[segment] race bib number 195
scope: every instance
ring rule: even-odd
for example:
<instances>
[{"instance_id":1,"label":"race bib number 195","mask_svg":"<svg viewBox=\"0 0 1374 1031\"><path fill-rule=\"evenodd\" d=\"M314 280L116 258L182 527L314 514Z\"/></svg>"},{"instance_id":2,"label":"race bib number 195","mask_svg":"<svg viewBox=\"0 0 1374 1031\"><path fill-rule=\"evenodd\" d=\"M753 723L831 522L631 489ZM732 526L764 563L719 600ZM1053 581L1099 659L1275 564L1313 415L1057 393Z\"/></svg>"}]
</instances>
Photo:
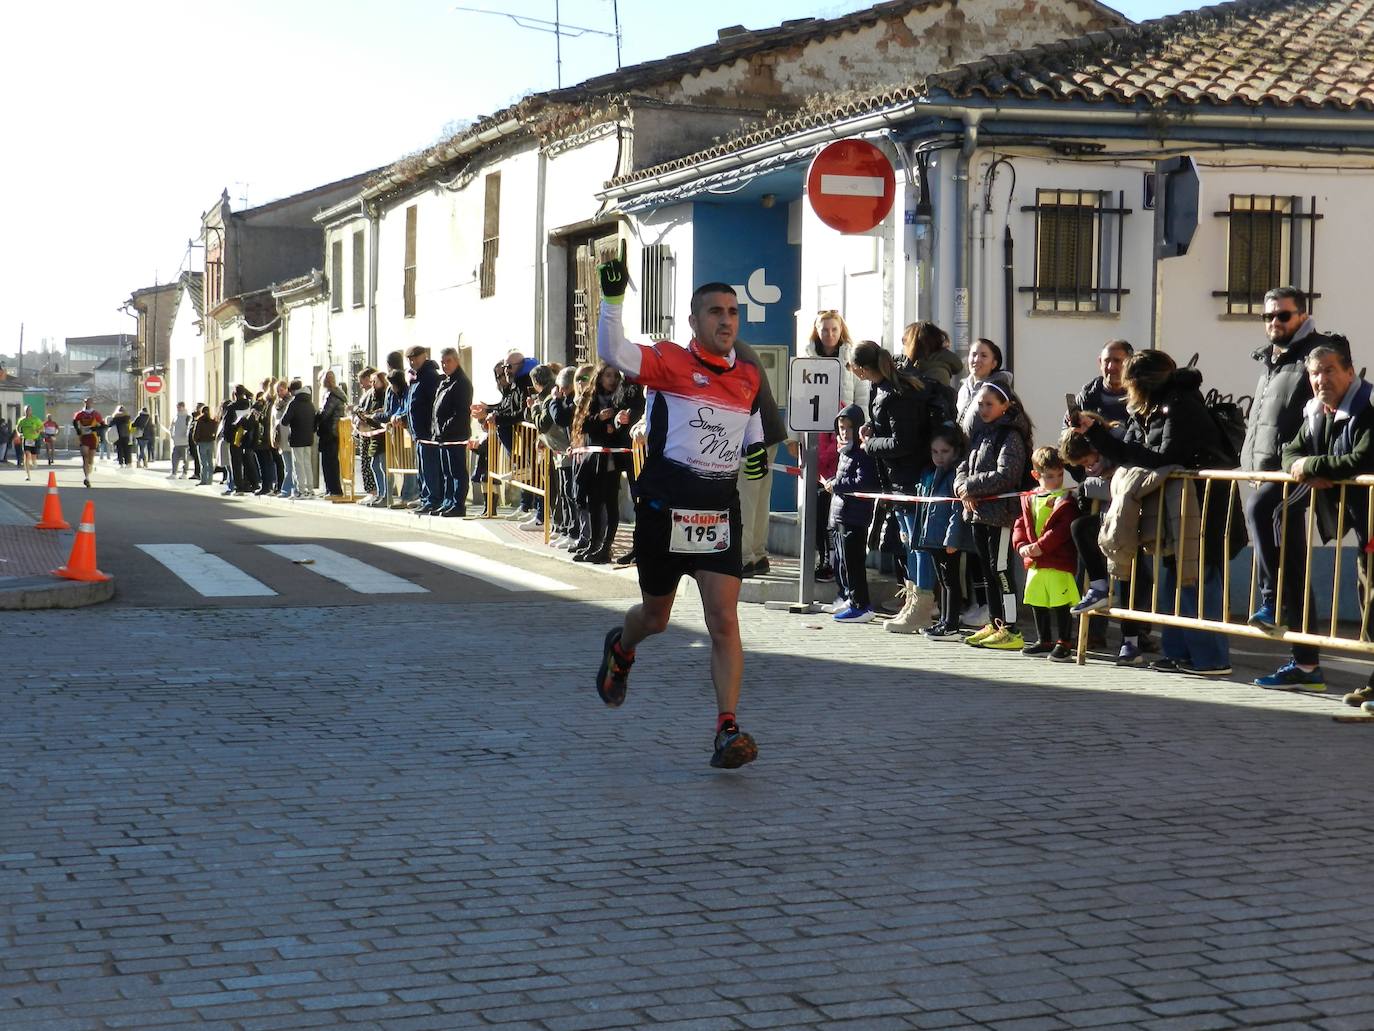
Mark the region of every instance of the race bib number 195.
<instances>
[{"instance_id":1,"label":"race bib number 195","mask_svg":"<svg viewBox=\"0 0 1374 1031\"><path fill-rule=\"evenodd\" d=\"M729 512L673 509L671 513L672 521L670 552L680 554L707 554L725 551L730 547L730 525Z\"/></svg>"}]
</instances>

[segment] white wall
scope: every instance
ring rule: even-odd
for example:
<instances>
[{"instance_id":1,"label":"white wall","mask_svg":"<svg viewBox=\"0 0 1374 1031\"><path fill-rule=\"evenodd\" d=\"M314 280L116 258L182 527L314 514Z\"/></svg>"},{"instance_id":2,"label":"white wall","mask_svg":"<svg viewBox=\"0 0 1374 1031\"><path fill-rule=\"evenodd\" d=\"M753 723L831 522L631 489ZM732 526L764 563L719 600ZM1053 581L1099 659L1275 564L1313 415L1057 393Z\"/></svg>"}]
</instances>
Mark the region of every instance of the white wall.
<instances>
[{"instance_id":1,"label":"white wall","mask_svg":"<svg viewBox=\"0 0 1374 1031\"><path fill-rule=\"evenodd\" d=\"M310 384L314 368L329 366L328 298L322 297L305 303L295 303L288 307L283 317L286 333L286 342L284 358L284 372L287 379L298 377L306 384Z\"/></svg>"},{"instance_id":2,"label":"white wall","mask_svg":"<svg viewBox=\"0 0 1374 1031\"><path fill-rule=\"evenodd\" d=\"M206 400L206 386L200 377L203 360L204 341L197 325L198 315L188 291L182 290L168 342L168 357L167 368L171 373L167 387L169 410L174 411L177 402L185 402L189 408L197 402Z\"/></svg>"},{"instance_id":3,"label":"white wall","mask_svg":"<svg viewBox=\"0 0 1374 1031\"><path fill-rule=\"evenodd\" d=\"M531 353L534 329L534 234L537 156L532 146L483 165L461 189L449 190L436 185L422 193L395 202L381 211L377 306L379 358L418 343L436 352L445 345L472 347L475 388L478 398L494 399L496 389L490 368L514 346ZM496 294L481 299L478 274L481 260L486 174L501 171L500 247L496 265ZM403 297L406 207L416 205L416 316L404 316Z\"/></svg>"},{"instance_id":4,"label":"white wall","mask_svg":"<svg viewBox=\"0 0 1374 1031\"><path fill-rule=\"evenodd\" d=\"M355 351L361 351L365 365L370 360L367 354L368 338L368 312L367 303L369 249L367 219L359 218L329 226L325 231L324 257L326 266L325 271L331 285L336 272L332 262L333 246L337 241L342 247L341 291L342 310L335 313L327 302L325 308L328 320L329 354L321 356L332 360L315 362L323 367L346 367L350 356ZM363 235L364 244L362 257L364 286L363 303L355 307L353 301L354 256L353 251L353 236L360 231Z\"/></svg>"}]
</instances>

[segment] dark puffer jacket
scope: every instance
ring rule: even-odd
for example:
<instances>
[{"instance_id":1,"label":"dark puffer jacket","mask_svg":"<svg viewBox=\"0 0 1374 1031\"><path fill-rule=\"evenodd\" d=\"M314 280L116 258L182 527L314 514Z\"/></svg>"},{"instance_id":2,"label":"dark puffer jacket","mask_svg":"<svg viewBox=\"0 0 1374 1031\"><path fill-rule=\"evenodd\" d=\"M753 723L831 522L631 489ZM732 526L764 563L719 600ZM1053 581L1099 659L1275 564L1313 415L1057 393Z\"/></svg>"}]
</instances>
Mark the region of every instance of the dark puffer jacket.
<instances>
[{"instance_id":1,"label":"dark puffer jacket","mask_svg":"<svg viewBox=\"0 0 1374 1031\"><path fill-rule=\"evenodd\" d=\"M1187 469L1214 468L1227 465L1228 451L1222 432L1205 405L1201 391L1202 375L1194 367L1176 370L1152 398L1149 411L1143 420L1138 414L1132 418L1124 439L1118 440L1100 424L1095 424L1086 436L1099 452L1115 465L1155 469L1176 464ZM1213 488L1209 499L1206 556L1209 564L1219 564L1227 521L1228 491ZM1246 544L1244 527L1233 519L1231 544L1233 554ZM1203 482L1195 482L1198 504L1203 496Z\"/></svg>"},{"instance_id":2,"label":"dark puffer jacket","mask_svg":"<svg viewBox=\"0 0 1374 1031\"><path fill-rule=\"evenodd\" d=\"M434 439L449 443L469 440L471 433L471 409L474 394L473 385L461 367L456 367L453 373L442 378L436 393L432 429Z\"/></svg>"},{"instance_id":3,"label":"dark puffer jacket","mask_svg":"<svg viewBox=\"0 0 1374 1031\"><path fill-rule=\"evenodd\" d=\"M961 462L955 478L956 491L964 489L968 498L973 499L1019 491L1023 484L1030 459L1030 423L1024 411L1017 406L989 424L977 417L971 435L969 452ZM971 522L1010 528L1014 526L1020 513L1019 498L1006 498L977 504L971 517Z\"/></svg>"},{"instance_id":4,"label":"dark puffer jacket","mask_svg":"<svg viewBox=\"0 0 1374 1031\"><path fill-rule=\"evenodd\" d=\"M869 426L873 434L865 442L865 450L874 460L884 490L913 494L919 482L921 470L929 461L929 415L925 388L902 381L896 389L885 381L873 385L869 406Z\"/></svg>"},{"instance_id":5,"label":"dark puffer jacket","mask_svg":"<svg viewBox=\"0 0 1374 1031\"><path fill-rule=\"evenodd\" d=\"M1275 359L1270 343L1254 351L1252 357L1264 366L1254 391L1241 457L1241 468L1266 471L1279 470L1282 447L1296 435L1303 421L1303 408L1313 395L1305 367L1305 358L1316 346L1331 346L1348 352L1348 345L1344 340L1317 332L1315 323L1310 317L1296 333L1294 341Z\"/></svg>"}]
</instances>

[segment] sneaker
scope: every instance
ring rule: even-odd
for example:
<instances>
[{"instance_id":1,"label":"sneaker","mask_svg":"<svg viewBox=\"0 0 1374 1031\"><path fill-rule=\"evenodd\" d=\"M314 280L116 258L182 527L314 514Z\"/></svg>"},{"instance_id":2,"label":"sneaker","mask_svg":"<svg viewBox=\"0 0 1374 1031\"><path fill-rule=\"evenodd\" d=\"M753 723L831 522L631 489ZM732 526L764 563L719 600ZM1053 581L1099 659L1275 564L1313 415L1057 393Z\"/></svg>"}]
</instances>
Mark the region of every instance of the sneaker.
<instances>
[{"instance_id":1,"label":"sneaker","mask_svg":"<svg viewBox=\"0 0 1374 1031\"><path fill-rule=\"evenodd\" d=\"M1302 670L1295 662L1290 661L1269 675L1254 679L1252 684L1266 689L1286 691L1303 691L1317 693L1325 692L1326 686L1320 667L1310 672ZM1250 622L1254 626L1254 616Z\"/></svg>"},{"instance_id":2,"label":"sneaker","mask_svg":"<svg viewBox=\"0 0 1374 1031\"><path fill-rule=\"evenodd\" d=\"M764 575L769 574L771 570L769 558L767 556L763 556L754 563L754 575Z\"/></svg>"},{"instance_id":3,"label":"sneaker","mask_svg":"<svg viewBox=\"0 0 1374 1031\"><path fill-rule=\"evenodd\" d=\"M1190 676L1207 677L1220 677L1232 675L1233 670L1230 665L1209 668L1197 667L1189 663L1179 663L1180 671ZM1324 690L1324 684L1321 689Z\"/></svg>"},{"instance_id":4,"label":"sneaker","mask_svg":"<svg viewBox=\"0 0 1374 1031\"><path fill-rule=\"evenodd\" d=\"M944 623L937 623L922 630L922 634L932 641L962 641L963 637L958 628Z\"/></svg>"},{"instance_id":5,"label":"sneaker","mask_svg":"<svg viewBox=\"0 0 1374 1031\"><path fill-rule=\"evenodd\" d=\"M1142 661L1141 650L1138 645L1123 641L1116 660L1116 666L1132 666L1139 665Z\"/></svg>"},{"instance_id":6,"label":"sneaker","mask_svg":"<svg viewBox=\"0 0 1374 1031\"><path fill-rule=\"evenodd\" d=\"M1248 618L1248 625L1260 630L1266 634L1273 636L1281 635L1287 629L1280 624L1273 605L1263 604Z\"/></svg>"},{"instance_id":7,"label":"sneaker","mask_svg":"<svg viewBox=\"0 0 1374 1031\"><path fill-rule=\"evenodd\" d=\"M849 599L843 595L839 595L833 603L822 606L822 611L832 614L842 612L851 607Z\"/></svg>"},{"instance_id":8,"label":"sneaker","mask_svg":"<svg viewBox=\"0 0 1374 1031\"><path fill-rule=\"evenodd\" d=\"M990 614L986 605L976 605L968 607L960 613L960 621L962 625L977 627L989 624Z\"/></svg>"},{"instance_id":9,"label":"sneaker","mask_svg":"<svg viewBox=\"0 0 1374 1031\"><path fill-rule=\"evenodd\" d=\"M976 646L984 649L1013 651L1022 649L1025 643L1022 635L1017 631L1003 624L998 626L997 630L991 635L983 638Z\"/></svg>"},{"instance_id":10,"label":"sneaker","mask_svg":"<svg viewBox=\"0 0 1374 1031\"><path fill-rule=\"evenodd\" d=\"M1079 603L1071 607L1070 613L1075 616L1080 616L1085 613L1100 611L1110 608L1112 603L1109 590L1100 588L1090 587Z\"/></svg>"},{"instance_id":11,"label":"sneaker","mask_svg":"<svg viewBox=\"0 0 1374 1031\"><path fill-rule=\"evenodd\" d=\"M1360 688L1343 696L1342 700L1344 704L1354 707L1361 707L1364 703L1374 701L1374 685L1368 684Z\"/></svg>"},{"instance_id":12,"label":"sneaker","mask_svg":"<svg viewBox=\"0 0 1374 1031\"><path fill-rule=\"evenodd\" d=\"M1361 709L1364 714L1374 716L1374 702L1366 702L1361 704Z\"/></svg>"},{"instance_id":13,"label":"sneaker","mask_svg":"<svg viewBox=\"0 0 1374 1031\"><path fill-rule=\"evenodd\" d=\"M1148 669L1155 672L1168 673L1184 673L1185 671L1175 660L1165 657L1153 661L1149 664Z\"/></svg>"},{"instance_id":14,"label":"sneaker","mask_svg":"<svg viewBox=\"0 0 1374 1031\"><path fill-rule=\"evenodd\" d=\"M532 530L538 528L542 528L543 520L536 516L530 516L528 519L518 524L518 528L524 530Z\"/></svg>"},{"instance_id":15,"label":"sneaker","mask_svg":"<svg viewBox=\"0 0 1374 1031\"><path fill-rule=\"evenodd\" d=\"M735 722L731 721L724 724L714 738L714 749L710 764L713 768L735 769L753 761L757 758L757 747L753 738L741 730Z\"/></svg>"},{"instance_id":16,"label":"sneaker","mask_svg":"<svg viewBox=\"0 0 1374 1031\"><path fill-rule=\"evenodd\" d=\"M832 567L828 564L823 564L816 567L814 578L816 582L826 583L834 581L834 572Z\"/></svg>"},{"instance_id":17,"label":"sneaker","mask_svg":"<svg viewBox=\"0 0 1374 1031\"><path fill-rule=\"evenodd\" d=\"M636 563L635 551L632 547L631 549L614 560L614 564L618 566L628 566ZM764 560L765 564L764 572L767 572L766 564L766 560Z\"/></svg>"},{"instance_id":18,"label":"sneaker","mask_svg":"<svg viewBox=\"0 0 1374 1031\"><path fill-rule=\"evenodd\" d=\"M1061 642L1056 643L1049 653L1047 657L1049 661L1066 663L1076 661L1077 656L1075 650L1065 642Z\"/></svg>"},{"instance_id":19,"label":"sneaker","mask_svg":"<svg viewBox=\"0 0 1374 1031\"><path fill-rule=\"evenodd\" d=\"M741 578L746 579L751 578L757 575L757 568L754 562L744 563L741 569Z\"/></svg>"},{"instance_id":20,"label":"sneaker","mask_svg":"<svg viewBox=\"0 0 1374 1031\"><path fill-rule=\"evenodd\" d=\"M860 609L854 606L850 606L845 609L833 615L833 619L838 622L851 623L866 623L874 620L875 614L871 608Z\"/></svg>"},{"instance_id":21,"label":"sneaker","mask_svg":"<svg viewBox=\"0 0 1374 1031\"><path fill-rule=\"evenodd\" d=\"M1053 646L1039 641L1033 644L1026 644L1021 650L1023 655L1031 656L1048 655L1052 650Z\"/></svg>"},{"instance_id":22,"label":"sneaker","mask_svg":"<svg viewBox=\"0 0 1374 1031\"><path fill-rule=\"evenodd\" d=\"M973 646L977 646L986 638L991 636L997 632L997 626L991 622L988 622L979 630L964 638L964 643Z\"/></svg>"},{"instance_id":23,"label":"sneaker","mask_svg":"<svg viewBox=\"0 0 1374 1031\"><path fill-rule=\"evenodd\" d=\"M624 703L628 687L628 676L634 661L633 654L627 656L618 647L622 634L622 627L616 627L606 635L601 663L597 675L597 692L602 701L609 707L618 707Z\"/></svg>"},{"instance_id":24,"label":"sneaker","mask_svg":"<svg viewBox=\"0 0 1374 1031\"><path fill-rule=\"evenodd\" d=\"M527 509L519 508L505 517L506 521L523 521L531 517L531 512Z\"/></svg>"}]
</instances>

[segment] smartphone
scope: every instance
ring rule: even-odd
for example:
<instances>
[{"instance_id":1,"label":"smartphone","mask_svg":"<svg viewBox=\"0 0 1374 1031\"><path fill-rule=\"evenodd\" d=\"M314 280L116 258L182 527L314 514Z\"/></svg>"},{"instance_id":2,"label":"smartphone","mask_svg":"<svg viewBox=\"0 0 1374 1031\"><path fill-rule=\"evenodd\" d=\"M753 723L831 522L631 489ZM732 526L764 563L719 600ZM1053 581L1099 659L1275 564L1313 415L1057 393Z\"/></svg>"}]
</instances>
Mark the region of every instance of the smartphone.
<instances>
[{"instance_id":1,"label":"smartphone","mask_svg":"<svg viewBox=\"0 0 1374 1031\"><path fill-rule=\"evenodd\" d=\"M1070 425L1076 425L1079 414L1081 410L1078 405L1076 397L1073 393L1066 393L1065 397L1068 416L1068 421Z\"/></svg>"}]
</instances>

